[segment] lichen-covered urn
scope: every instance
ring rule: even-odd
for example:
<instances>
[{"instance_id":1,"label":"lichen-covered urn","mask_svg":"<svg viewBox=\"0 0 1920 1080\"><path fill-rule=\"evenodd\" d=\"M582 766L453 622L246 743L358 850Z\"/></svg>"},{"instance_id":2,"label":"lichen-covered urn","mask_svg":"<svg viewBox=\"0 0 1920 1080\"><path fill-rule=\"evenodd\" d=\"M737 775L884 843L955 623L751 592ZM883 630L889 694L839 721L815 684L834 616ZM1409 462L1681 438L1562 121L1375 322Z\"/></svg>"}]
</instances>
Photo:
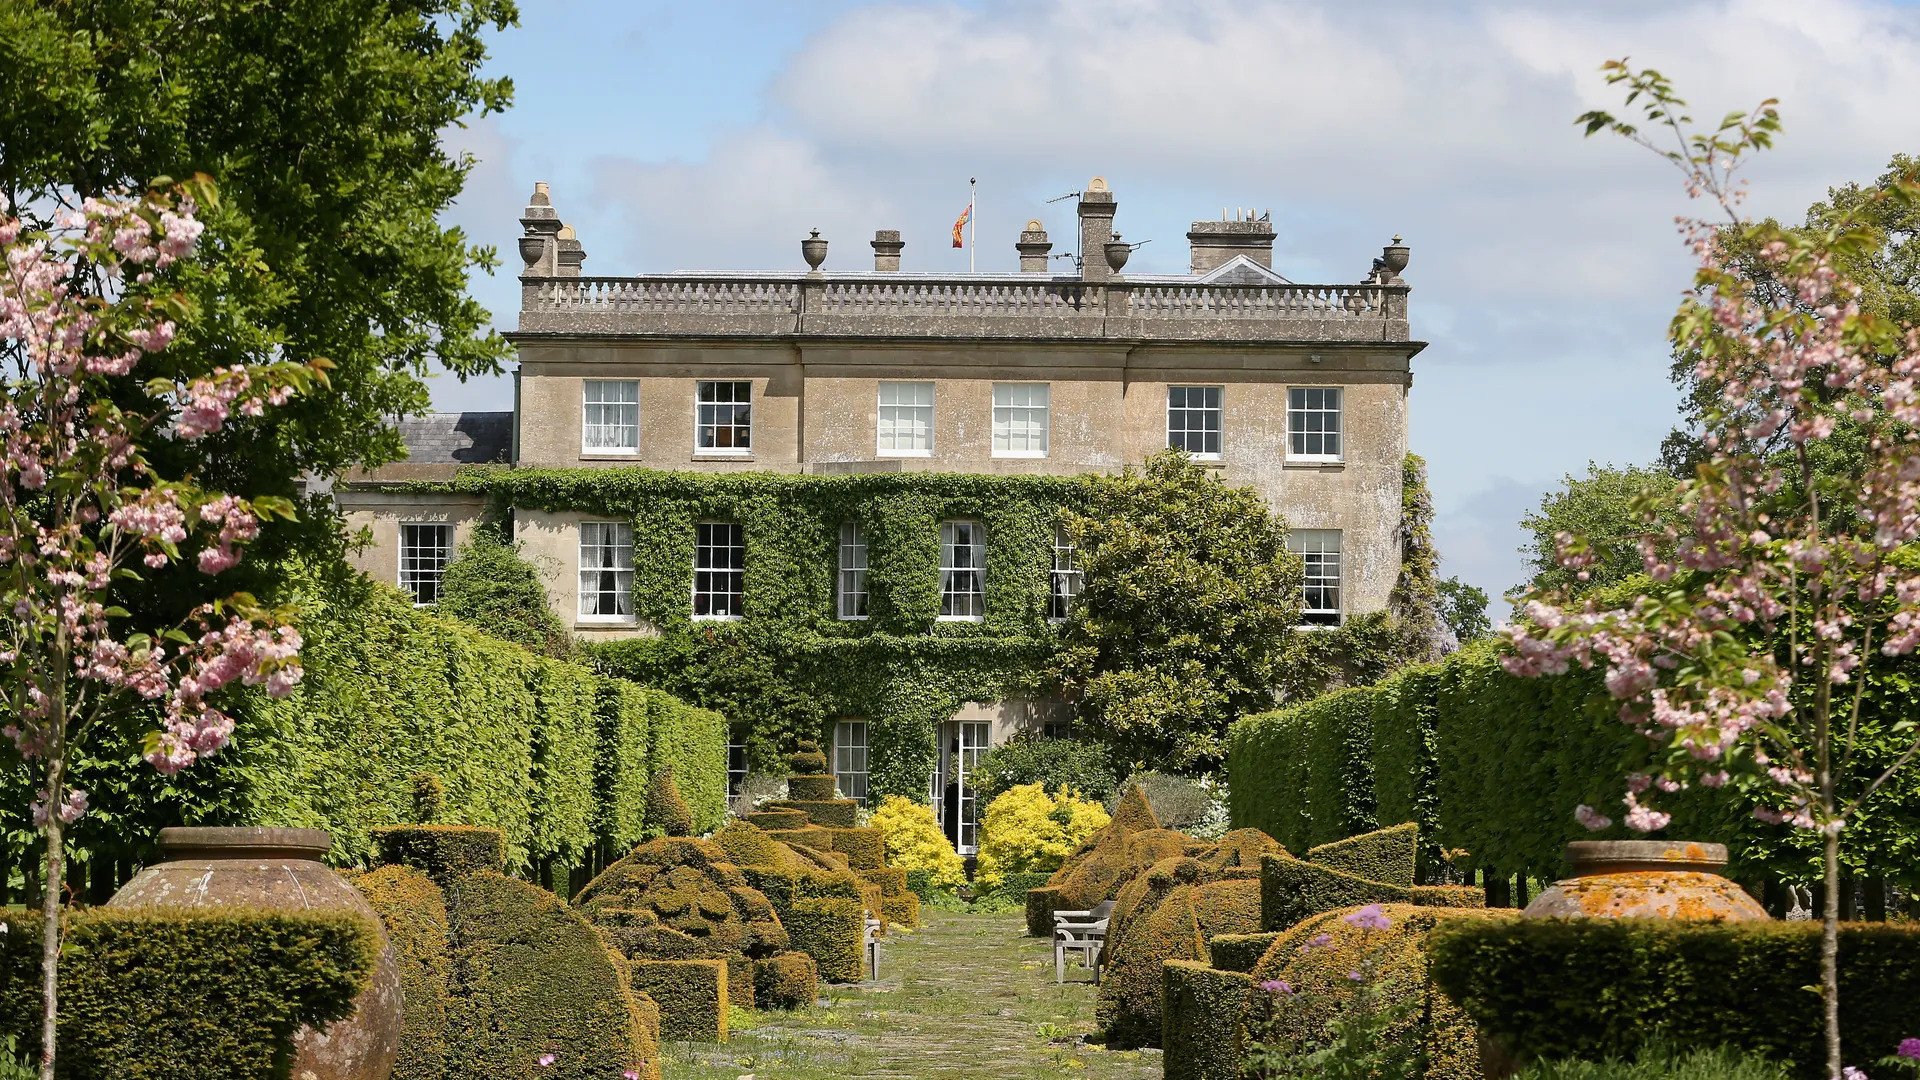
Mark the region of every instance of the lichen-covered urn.
<instances>
[{"instance_id":1,"label":"lichen-covered urn","mask_svg":"<svg viewBox=\"0 0 1920 1080\"><path fill-rule=\"evenodd\" d=\"M352 911L379 929L383 923L358 889L321 861L331 846L331 836L323 830L257 828L168 828L160 833L163 861L145 868L114 896L108 906L213 907L231 906L299 911ZM354 1014L319 1031L308 1028L297 1033L290 1080L388 1080L395 1064L401 1032L403 1001L397 966L381 928L382 953L372 981L356 1000Z\"/></svg>"},{"instance_id":2,"label":"lichen-covered urn","mask_svg":"<svg viewBox=\"0 0 1920 1080\"><path fill-rule=\"evenodd\" d=\"M1763 921L1770 918L1762 906L1734 882L1718 873L1728 864L1724 845L1683 841L1635 840L1631 841L1579 841L1567 845L1567 857L1573 868L1573 876L1556 882L1541 893L1522 913L1526 918L1661 918L1691 921Z\"/></svg>"}]
</instances>

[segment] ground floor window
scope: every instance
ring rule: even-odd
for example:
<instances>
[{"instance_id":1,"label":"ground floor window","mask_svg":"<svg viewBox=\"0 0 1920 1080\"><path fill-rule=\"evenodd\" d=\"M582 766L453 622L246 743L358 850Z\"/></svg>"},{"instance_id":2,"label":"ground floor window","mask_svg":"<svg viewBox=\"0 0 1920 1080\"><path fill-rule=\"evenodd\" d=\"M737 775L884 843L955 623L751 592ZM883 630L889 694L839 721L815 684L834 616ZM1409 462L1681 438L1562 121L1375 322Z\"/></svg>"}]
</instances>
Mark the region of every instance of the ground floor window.
<instances>
[{"instance_id":1,"label":"ground floor window","mask_svg":"<svg viewBox=\"0 0 1920 1080\"><path fill-rule=\"evenodd\" d=\"M730 732L727 750L728 758L728 796L738 796L749 770L748 757L745 731L736 729Z\"/></svg>"},{"instance_id":2,"label":"ground floor window","mask_svg":"<svg viewBox=\"0 0 1920 1080\"><path fill-rule=\"evenodd\" d=\"M841 797L864 801L868 798L868 726L865 720L841 720L835 724L833 769Z\"/></svg>"},{"instance_id":3,"label":"ground floor window","mask_svg":"<svg viewBox=\"0 0 1920 1080\"><path fill-rule=\"evenodd\" d=\"M428 523L404 523L400 525L399 587L411 596L417 606L435 605L440 597L441 580L446 566L450 560L453 543L453 528L450 524Z\"/></svg>"}]
</instances>

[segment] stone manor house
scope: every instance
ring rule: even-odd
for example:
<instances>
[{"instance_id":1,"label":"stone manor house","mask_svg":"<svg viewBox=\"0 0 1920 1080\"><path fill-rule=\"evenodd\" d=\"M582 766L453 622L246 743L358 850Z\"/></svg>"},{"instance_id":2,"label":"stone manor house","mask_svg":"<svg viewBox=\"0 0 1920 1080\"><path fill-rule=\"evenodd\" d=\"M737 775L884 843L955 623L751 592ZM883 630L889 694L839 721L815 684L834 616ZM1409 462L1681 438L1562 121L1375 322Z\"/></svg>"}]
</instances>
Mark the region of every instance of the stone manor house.
<instances>
[{"instance_id":1,"label":"stone manor house","mask_svg":"<svg viewBox=\"0 0 1920 1080\"><path fill-rule=\"evenodd\" d=\"M1273 224L1246 211L1191 224L1188 274L1125 274L1130 247L1115 234L1116 197L1098 177L1079 196L1072 255L1059 254L1037 220L1017 236L1018 273L926 274L904 270L902 233L883 229L871 239L871 268L827 269L827 238L801 240L805 269L757 272L700 270L618 277L583 276L584 249L539 183L521 221L522 303L513 340L520 358L513 412L441 414L403 422L411 460L342 479L333 488L350 530L370 529L373 543L357 555L361 569L432 605L443 566L487 510L483 497L396 483L446 479L466 463L535 468L846 473L1067 474L1117 471L1167 447L1183 449L1233 483L1252 486L1285 516L1306 566L1304 621L1321 626L1385 607L1399 568L1401 491L1412 358L1425 344L1409 339L1406 247L1397 238L1349 284L1299 284L1272 266ZM514 508L511 531L544 575L553 607L582 640L652 634L630 603L636 525L599 514ZM965 775L989 746L1059 715L1059 702L969 701L938 728L933 799L958 847L971 849L976 813ZM702 520L685 574L687 612L694 621L733 621L749 608L740 524ZM994 538L973 520L940 523L940 620L977 620L992 603L982 568ZM864 618L866 547L857 525L841 527L832 618ZM834 723L830 756L847 795L867 794L868 721L851 716ZM1071 550L1056 540L1049 616L1065 612L1078 582Z\"/></svg>"}]
</instances>

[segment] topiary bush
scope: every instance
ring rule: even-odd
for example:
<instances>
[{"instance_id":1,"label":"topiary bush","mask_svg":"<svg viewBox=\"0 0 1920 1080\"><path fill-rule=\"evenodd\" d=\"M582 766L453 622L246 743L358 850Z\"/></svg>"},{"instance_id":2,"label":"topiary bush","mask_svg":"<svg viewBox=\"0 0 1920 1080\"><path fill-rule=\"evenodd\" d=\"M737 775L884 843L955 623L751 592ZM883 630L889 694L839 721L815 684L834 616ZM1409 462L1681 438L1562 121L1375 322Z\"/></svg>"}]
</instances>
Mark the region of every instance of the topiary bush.
<instances>
[{"instance_id":1,"label":"topiary bush","mask_svg":"<svg viewBox=\"0 0 1920 1080\"><path fill-rule=\"evenodd\" d=\"M766 896L752 886L725 849L712 842L687 838L659 838L642 845L591 881L574 899L574 903L591 921L608 927L625 954L634 959L665 958L723 959L735 955L758 959L787 949L789 940Z\"/></svg>"},{"instance_id":2,"label":"topiary bush","mask_svg":"<svg viewBox=\"0 0 1920 1080\"><path fill-rule=\"evenodd\" d=\"M754 963L754 983L757 1002L761 1008L795 1009L813 1005L818 997L818 970L813 958L803 952L785 952Z\"/></svg>"},{"instance_id":3,"label":"topiary bush","mask_svg":"<svg viewBox=\"0 0 1920 1080\"><path fill-rule=\"evenodd\" d=\"M787 763L793 775L820 775L828 773L828 762L818 743L810 740L800 740L795 745L795 750L787 755Z\"/></svg>"},{"instance_id":4,"label":"topiary bush","mask_svg":"<svg viewBox=\"0 0 1920 1080\"><path fill-rule=\"evenodd\" d=\"M450 1002L447 1079L485 1077L497 1080L602 1080L632 1069L658 1071L659 1050L644 1009L634 997L622 961L613 955L594 927L550 892L494 872L477 872L454 879L444 888L453 958ZM551 1068L537 1064L544 1053L556 1055Z\"/></svg>"},{"instance_id":5,"label":"topiary bush","mask_svg":"<svg viewBox=\"0 0 1920 1080\"><path fill-rule=\"evenodd\" d=\"M457 825L416 825L374 828L370 832L381 864L410 867L422 871L437 882L443 883L468 873L505 870L505 840L499 830Z\"/></svg>"},{"instance_id":6,"label":"topiary bush","mask_svg":"<svg viewBox=\"0 0 1920 1080\"><path fill-rule=\"evenodd\" d=\"M1099 990L1097 1016L1110 1045L1121 1047L1159 1045L1162 1034L1162 965L1169 960L1208 960L1208 940L1219 934L1245 934L1257 931L1260 924L1260 882L1251 878L1232 878L1177 886L1148 911L1136 914L1123 941L1114 947Z\"/></svg>"},{"instance_id":7,"label":"topiary bush","mask_svg":"<svg viewBox=\"0 0 1920 1080\"><path fill-rule=\"evenodd\" d=\"M1110 810L1110 816L1116 828L1128 831L1138 831L1157 830L1163 827L1152 805L1137 783L1131 782L1125 784Z\"/></svg>"},{"instance_id":8,"label":"topiary bush","mask_svg":"<svg viewBox=\"0 0 1920 1080\"><path fill-rule=\"evenodd\" d=\"M1281 854L1271 854L1262 857L1262 884L1263 930L1287 930L1306 918L1334 909L1371 903L1389 903L1436 907L1471 908L1484 907L1485 897L1481 890L1463 886L1397 886L1358 877Z\"/></svg>"},{"instance_id":9,"label":"topiary bush","mask_svg":"<svg viewBox=\"0 0 1920 1080\"><path fill-rule=\"evenodd\" d=\"M1521 1071L1514 1080L1793 1080L1793 1073L1786 1065L1734 1049L1721 1048L1683 1052L1660 1046L1627 1061L1588 1062L1576 1059L1537 1063Z\"/></svg>"},{"instance_id":10,"label":"topiary bush","mask_svg":"<svg viewBox=\"0 0 1920 1080\"><path fill-rule=\"evenodd\" d=\"M93 908L73 911L66 919L60 973L59 1051L62 1076L74 1080L274 1080L283 1075L297 1030L346 1018L373 974L380 948L377 929L362 917L346 913L288 912L231 908L143 909ZM10 908L0 914L0 1041L10 1037L36 1061L40 1050L41 924L38 914Z\"/></svg>"},{"instance_id":11,"label":"topiary bush","mask_svg":"<svg viewBox=\"0 0 1920 1080\"><path fill-rule=\"evenodd\" d=\"M1008 873L1051 873L1111 819L1099 804L1079 798L1064 788L1052 794L1036 784L1011 787L987 806L981 825L975 882L990 889Z\"/></svg>"},{"instance_id":12,"label":"topiary bush","mask_svg":"<svg viewBox=\"0 0 1920 1080\"><path fill-rule=\"evenodd\" d=\"M770 808L795 810L805 814L809 822L815 825L831 828L852 828L858 826L859 802L852 800L833 799L821 800L789 799L768 804Z\"/></svg>"},{"instance_id":13,"label":"topiary bush","mask_svg":"<svg viewBox=\"0 0 1920 1080\"><path fill-rule=\"evenodd\" d=\"M452 968L450 932L443 891L426 873L408 866L390 865L353 877L353 881L383 921L401 981L403 1004L403 1029L392 1080L445 1080L448 1054L448 1016Z\"/></svg>"},{"instance_id":14,"label":"topiary bush","mask_svg":"<svg viewBox=\"0 0 1920 1080\"><path fill-rule=\"evenodd\" d=\"M660 1009L662 1038L680 1041L725 1042L728 1036L729 982L727 963L716 959L691 959L687 960L636 960L630 964L630 973L634 988L650 997Z\"/></svg>"},{"instance_id":15,"label":"topiary bush","mask_svg":"<svg viewBox=\"0 0 1920 1080\"><path fill-rule=\"evenodd\" d=\"M850 867L856 870L874 870L886 866L886 845L884 831L871 827L858 828L835 828L829 830L832 850L845 854Z\"/></svg>"},{"instance_id":16,"label":"topiary bush","mask_svg":"<svg viewBox=\"0 0 1920 1080\"><path fill-rule=\"evenodd\" d=\"M1254 980L1249 974L1213 968L1199 961L1171 960L1162 966L1163 1010L1162 1046L1165 1080L1237 1080L1241 1075L1242 1034L1240 1018L1247 998L1254 993Z\"/></svg>"},{"instance_id":17,"label":"topiary bush","mask_svg":"<svg viewBox=\"0 0 1920 1080\"><path fill-rule=\"evenodd\" d=\"M1086 799L1106 803L1118 788L1118 776L1100 745L1083 739L1051 738L1025 731L988 751L971 777L977 799L986 804L1014 786L1037 784L1050 792L1067 786Z\"/></svg>"},{"instance_id":18,"label":"topiary bush","mask_svg":"<svg viewBox=\"0 0 1920 1080\"><path fill-rule=\"evenodd\" d=\"M646 832L651 836L684 837L691 835L693 828L693 816L678 788L671 765L664 765L655 770L648 783L644 823Z\"/></svg>"},{"instance_id":19,"label":"topiary bush","mask_svg":"<svg viewBox=\"0 0 1920 1080\"><path fill-rule=\"evenodd\" d=\"M1410 822L1322 845L1308 850L1306 860L1357 877L1403 887L1413 887L1416 882L1416 867L1419 845L1419 826Z\"/></svg>"},{"instance_id":20,"label":"topiary bush","mask_svg":"<svg viewBox=\"0 0 1920 1080\"><path fill-rule=\"evenodd\" d=\"M811 823L804 811L786 809L763 809L741 815L741 819L764 830L788 830L804 828Z\"/></svg>"},{"instance_id":21,"label":"topiary bush","mask_svg":"<svg viewBox=\"0 0 1920 1080\"><path fill-rule=\"evenodd\" d=\"M1789 1065L1798 1077L1819 1078L1823 1064L1820 1009L1805 987L1817 984L1820 926L1816 923L1710 923L1626 919L1522 920L1508 915L1479 922L1446 924L1431 947L1434 979L1493 1037L1518 1059L1631 1059L1656 1039L1680 1046L1730 1045ZM1920 1030L1920 929L1908 924L1843 924L1839 951L1842 1036L1851 1056L1878 1061ZM1569 988L1604 988L1604 992L1569 992Z\"/></svg>"},{"instance_id":22,"label":"topiary bush","mask_svg":"<svg viewBox=\"0 0 1920 1080\"><path fill-rule=\"evenodd\" d=\"M1207 942L1212 965L1223 970L1250 973L1276 940L1282 935L1278 932L1255 932L1238 934L1217 934Z\"/></svg>"},{"instance_id":23,"label":"topiary bush","mask_svg":"<svg viewBox=\"0 0 1920 1080\"><path fill-rule=\"evenodd\" d=\"M787 778L787 799L793 801L832 801L841 797L835 778L830 775L820 774L818 775L794 775Z\"/></svg>"},{"instance_id":24,"label":"topiary bush","mask_svg":"<svg viewBox=\"0 0 1920 1080\"><path fill-rule=\"evenodd\" d=\"M940 829L932 807L897 795L883 797L871 815L870 826L883 832L888 865L908 871L910 876L917 872L924 876L926 890L952 891L965 882L964 862ZM922 901L927 899L927 893L915 888Z\"/></svg>"},{"instance_id":25,"label":"topiary bush","mask_svg":"<svg viewBox=\"0 0 1920 1080\"><path fill-rule=\"evenodd\" d=\"M856 982L865 977L864 941L865 909L859 901L840 898L803 898L795 901L785 921L787 931L795 948L806 953L815 960L821 978L833 981Z\"/></svg>"}]
</instances>

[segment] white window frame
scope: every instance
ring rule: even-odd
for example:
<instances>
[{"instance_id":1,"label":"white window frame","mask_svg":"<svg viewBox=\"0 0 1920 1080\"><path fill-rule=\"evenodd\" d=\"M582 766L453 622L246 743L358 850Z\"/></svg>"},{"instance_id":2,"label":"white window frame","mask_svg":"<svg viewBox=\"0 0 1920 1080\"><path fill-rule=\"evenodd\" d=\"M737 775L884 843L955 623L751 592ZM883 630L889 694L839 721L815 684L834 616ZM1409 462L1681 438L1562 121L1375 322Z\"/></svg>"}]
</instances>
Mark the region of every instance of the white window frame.
<instances>
[{"instance_id":1,"label":"white window frame","mask_svg":"<svg viewBox=\"0 0 1920 1080\"><path fill-rule=\"evenodd\" d=\"M841 797L866 802L870 793L869 748L869 725L865 719L842 719L835 722L833 745L833 773Z\"/></svg>"},{"instance_id":2,"label":"white window frame","mask_svg":"<svg viewBox=\"0 0 1920 1080\"><path fill-rule=\"evenodd\" d=\"M1064 623L1070 615L1073 604L1081 589L1085 574L1078 566L1077 549L1069 540L1063 526L1056 524L1052 549L1052 563L1049 580L1048 621L1054 624Z\"/></svg>"},{"instance_id":3,"label":"white window frame","mask_svg":"<svg viewBox=\"0 0 1920 1080\"><path fill-rule=\"evenodd\" d=\"M576 552L576 618L579 623L612 624L631 624L636 622L632 599L634 542L631 522L591 520L580 522L577 532L578 544ZM586 600L589 595L600 597L607 591L599 587L587 588L587 574L601 575L609 572L613 574L615 606L627 608L625 612L589 612ZM594 565L589 565L587 554L590 546L597 552L607 552L605 556L596 555ZM597 539L589 545L589 532L593 532Z\"/></svg>"},{"instance_id":4,"label":"white window frame","mask_svg":"<svg viewBox=\"0 0 1920 1080\"><path fill-rule=\"evenodd\" d=\"M753 387L751 379L696 379L694 407L694 435L693 452L696 457L750 457L753 452ZM747 421L743 424L732 422L725 424L707 422L701 411L706 408L718 409L723 406L731 408L743 406L747 409ZM702 446L703 432L709 429L716 433L723 428L734 433L730 438L738 438L737 432L745 430L746 446ZM708 402L701 400L706 388L722 386L747 387L745 400L716 401ZM713 415L717 422L718 412Z\"/></svg>"},{"instance_id":5,"label":"white window frame","mask_svg":"<svg viewBox=\"0 0 1920 1080\"><path fill-rule=\"evenodd\" d=\"M1287 432L1287 460L1301 462L1319 462L1338 463L1344 460L1345 438L1344 409L1344 389L1339 387L1304 386L1288 388ZM1306 431L1305 420L1310 415L1333 418L1333 425L1330 430L1323 425L1320 431ZM1309 438L1321 437L1322 447L1319 452L1310 452L1304 448ZM1318 406L1313 405L1310 394L1331 395L1332 407L1326 408L1327 398L1322 397ZM1330 438L1332 451L1326 452L1326 441Z\"/></svg>"},{"instance_id":6,"label":"white window frame","mask_svg":"<svg viewBox=\"0 0 1920 1080\"><path fill-rule=\"evenodd\" d=\"M1224 447L1224 387L1219 385L1180 385L1168 385L1166 422L1168 447L1186 450L1192 459L1200 461L1219 461ZM1201 391L1203 404L1197 407L1185 404L1177 407L1181 413L1211 414L1215 423L1211 433L1218 448L1212 451L1195 451L1174 444L1176 429L1183 435L1199 434L1204 447L1207 429L1174 428L1173 421L1176 408L1173 402L1176 391L1183 394ZM1204 404L1208 391L1212 395L1213 405Z\"/></svg>"},{"instance_id":7,"label":"white window frame","mask_svg":"<svg viewBox=\"0 0 1920 1080\"><path fill-rule=\"evenodd\" d=\"M936 384L930 381L882 381L878 384L877 397L876 453L880 457L930 457L933 452ZM916 424L923 410L925 445L900 447L900 424L903 417ZM912 388L917 398L923 389L926 401L903 402L888 400L890 389L897 398L902 388Z\"/></svg>"},{"instance_id":8,"label":"white window frame","mask_svg":"<svg viewBox=\"0 0 1920 1080\"><path fill-rule=\"evenodd\" d=\"M976 519L954 519L941 522L940 582L941 596L940 614L936 618L944 622L983 622L986 613L985 561L987 542L985 526ZM959 527L971 529L966 543L969 553L969 566L956 565L954 552L960 546ZM970 574L977 587L967 591L956 591L949 586L962 574ZM960 605L976 611L953 612ZM953 602L957 599L966 599L964 606Z\"/></svg>"},{"instance_id":9,"label":"white window frame","mask_svg":"<svg viewBox=\"0 0 1920 1080\"><path fill-rule=\"evenodd\" d=\"M639 439L639 381L630 379L586 379L582 382L581 449L583 457L614 456L628 457L637 455ZM598 431L631 431L631 445L596 445L592 433ZM604 395L609 387L631 388L631 400L605 400ZM618 425L606 424L605 419L611 409L624 414L630 412L630 424L623 418ZM595 410L599 410L600 423L593 423ZM597 391L603 397L600 401L593 400Z\"/></svg>"},{"instance_id":10,"label":"white window frame","mask_svg":"<svg viewBox=\"0 0 1920 1080\"><path fill-rule=\"evenodd\" d=\"M398 522L397 570L396 581L399 588L410 597L415 607L422 608L435 606L441 596L444 572L452 560L454 541L454 525L445 522L415 520ZM441 541L434 547L437 552L437 565L428 567L420 565L416 554L410 566L408 532L413 529L434 531ZM417 585L431 582L432 600L422 600ZM416 545L410 550L419 551L425 550Z\"/></svg>"},{"instance_id":11,"label":"white window frame","mask_svg":"<svg viewBox=\"0 0 1920 1080\"><path fill-rule=\"evenodd\" d=\"M1343 533L1336 529L1297 529L1289 532L1288 549L1303 558L1301 627L1311 629L1330 629L1340 626L1344 620L1344 578ZM1323 601L1329 589L1332 594L1332 606L1309 607L1309 602L1317 597ZM1330 560L1331 572L1326 571Z\"/></svg>"},{"instance_id":12,"label":"white window frame","mask_svg":"<svg viewBox=\"0 0 1920 1080\"><path fill-rule=\"evenodd\" d=\"M992 384L992 403L990 409L991 458L1046 458L1050 449L1050 382L997 382ZM1029 425L1022 433L1020 448L1013 448L1013 425L1016 413ZM1039 419L1039 447L1033 448L1032 422L1036 413ZM1025 391L1026 401L1016 403L1013 399L1015 390ZM1037 406L1031 402L1034 389L1039 391L1040 402ZM1002 404L1003 396L1009 400Z\"/></svg>"},{"instance_id":13,"label":"white window frame","mask_svg":"<svg viewBox=\"0 0 1920 1080\"><path fill-rule=\"evenodd\" d=\"M750 772L746 730L739 728L730 728L727 747L728 759L728 795L730 799L737 798L740 794L741 784ZM747 806L741 813L754 808Z\"/></svg>"},{"instance_id":14,"label":"white window frame","mask_svg":"<svg viewBox=\"0 0 1920 1080\"><path fill-rule=\"evenodd\" d=\"M868 618L869 593L867 588L868 550L865 535L857 521L842 522L839 530L835 598L837 618L844 621L862 621Z\"/></svg>"},{"instance_id":15,"label":"white window frame","mask_svg":"<svg viewBox=\"0 0 1920 1080\"><path fill-rule=\"evenodd\" d=\"M690 612L693 620L719 622L736 621L743 617L745 588L744 573L745 568L744 527L738 523L713 520L696 521L695 548ZM739 552L739 564L731 567L702 565L703 554L716 551ZM739 583L738 591L723 591L713 588L713 577L708 577L708 589L701 589L702 574L710 575L736 576ZM701 541L702 530L730 529L732 543L720 544ZM732 599L733 611L713 612L714 602L717 598ZM707 599L708 612L701 611L703 597Z\"/></svg>"}]
</instances>

